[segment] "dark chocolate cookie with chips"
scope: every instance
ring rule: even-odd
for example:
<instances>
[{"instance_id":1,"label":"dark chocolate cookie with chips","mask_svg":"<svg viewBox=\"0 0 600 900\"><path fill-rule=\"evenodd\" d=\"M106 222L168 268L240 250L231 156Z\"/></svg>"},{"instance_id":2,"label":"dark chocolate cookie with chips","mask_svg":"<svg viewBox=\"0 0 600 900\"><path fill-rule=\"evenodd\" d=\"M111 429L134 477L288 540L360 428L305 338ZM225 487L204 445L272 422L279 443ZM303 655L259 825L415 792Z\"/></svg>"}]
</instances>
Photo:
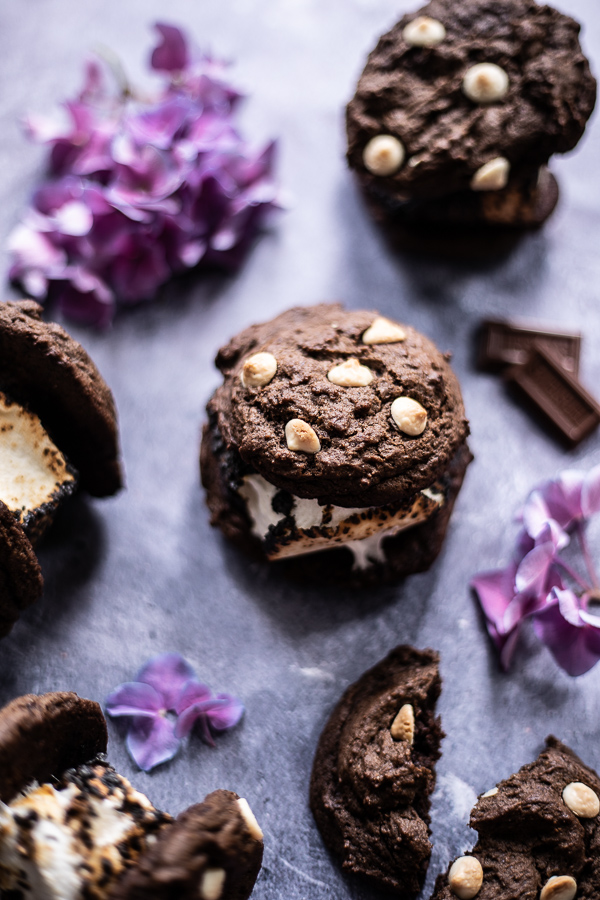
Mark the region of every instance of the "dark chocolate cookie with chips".
<instances>
[{"instance_id":1,"label":"dark chocolate cookie with chips","mask_svg":"<svg viewBox=\"0 0 600 900\"><path fill-rule=\"evenodd\" d=\"M271 321L246 329L220 350L216 361L225 378L208 405L209 422L204 431L201 455L202 476L213 521L229 537L274 561L285 561L285 568L321 578L320 556L327 557L323 566L338 584L391 580L428 567L439 551L452 508L471 457L466 442L468 431L459 385L446 356L414 328L382 317L373 311L347 311L339 304L294 308ZM294 559L311 556L295 567Z\"/></svg>"},{"instance_id":2,"label":"dark chocolate cookie with chips","mask_svg":"<svg viewBox=\"0 0 600 900\"><path fill-rule=\"evenodd\" d=\"M8 897L39 896L60 898L65 896L101 900L133 900L138 897L189 900L247 900L260 869L263 849L262 833L247 801L228 791L215 791L200 804L190 807L175 820L157 808L109 765L103 755L107 742L106 725L99 705L69 692L19 697L0 712L0 895Z\"/></svg>"},{"instance_id":3,"label":"dark chocolate cookie with chips","mask_svg":"<svg viewBox=\"0 0 600 900\"><path fill-rule=\"evenodd\" d=\"M537 759L481 796L471 815L470 826L480 834L473 850L453 863L446 874L438 877L432 900L505 900L512 897L522 900L594 900L600 896L600 780L596 772L584 764L570 748L551 736Z\"/></svg>"},{"instance_id":4,"label":"dark chocolate cookie with chips","mask_svg":"<svg viewBox=\"0 0 600 900\"><path fill-rule=\"evenodd\" d=\"M247 802L231 791L218 790L208 795L202 803L191 807L179 816L170 828L165 829L137 866L130 869L125 877L110 894L109 900L226 900L245 900L249 897L261 867L263 848L262 832L248 806Z\"/></svg>"},{"instance_id":5,"label":"dark chocolate cookie with chips","mask_svg":"<svg viewBox=\"0 0 600 900\"><path fill-rule=\"evenodd\" d=\"M310 805L324 841L333 854L341 860L344 869L367 880L375 887L393 892L400 900L412 900L422 888L431 852L429 821L430 796L435 786L435 764L440 755L439 745L444 733L434 711L441 687L438 654L431 650L420 651L408 646L399 646L346 690L329 719L320 738L314 761L310 787Z\"/></svg>"},{"instance_id":6,"label":"dark chocolate cookie with chips","mask_svg":"<svg viewBox=\"0 0 600 900\"><path fill-rule=\"evenodd\" d=\"M42 588L41 575L33 548L51 522L59 505L79 487L96 496L113 495L122 485L116 412L112 394L85 350L58 325L41 321L41 307L30 301L0 303L0 637L8 633L20 611L40 596Z\"/></svg>"},{"instance_id":7,"label":"dark chocolate cookie with chips","mask_svg":"<svg viewBox=\"0 0 600 900\"><path fill-rule=\"evenodd\" d=\"M527 0L465 0L459 4L446 0L433 0L415 13L405 15L388 33L382 36L369 58L347 110L348 159L369 199L369 204L382 223L413 240L441 240L445 228L449 240L457 244L457 228L477 246L477 225L486 224L493 232L538 227L552 211L559 195L555 179L544 168L553 154L570 151L580 140L595 103L596 84L580 46L578 22L550 7Z\"/></svg>"}]
</instances>

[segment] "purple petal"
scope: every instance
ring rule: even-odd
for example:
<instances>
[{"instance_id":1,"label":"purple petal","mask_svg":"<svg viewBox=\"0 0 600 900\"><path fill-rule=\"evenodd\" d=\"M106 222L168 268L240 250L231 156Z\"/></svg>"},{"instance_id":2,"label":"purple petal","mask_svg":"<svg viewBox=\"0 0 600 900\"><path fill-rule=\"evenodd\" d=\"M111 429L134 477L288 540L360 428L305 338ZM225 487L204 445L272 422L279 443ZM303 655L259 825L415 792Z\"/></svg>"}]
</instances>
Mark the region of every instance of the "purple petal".
<instances>
[{"instance_id":1,"label":"purple petal","mask_svg":"<svg viewBox=\"0 0 600 900\"><path fill-rule=\"evenodd\" d=\"M578 676L590 670L600 660L600 643L597 638L597 633L590 634L587 628L571 625L562 615L559 605L555 603L534 616L534 628L540 640L548 646L557 664L572 676Z\"/></svg>"},{"instance_id":2,"label":"purple petal","mask_svg":"<svg viewBox=\"0 0 600 900\"><path fill-rule=\"evenodd\" d=\"M214 698L197 702L188 707L178 716L175 728L175 733L179 738L183 738L189 734L196 723L199 722L203 729L206 727L208 711L218 707L223 702ZM212 744L212 737L208 742Z\"/></svg>"},{"instance_id":3,"label":"purple petal","mask_svg":"<svg viewBox=\"0 0 600 900\"><path fill-rule=\"evenodd\" d=\"M223 705L208 711L207 714L211 727L217 730L224 730L235 726L240 720L244 712L244 707L242 703L238 698L226 693L219 693L216 697L217 700L224 701Z\"/></svg>"},{"instance_id":4,"label":"purple petal","mask_svg":"<svg viewBox=\"0 0 600 900\"><path fill-rule=\"evenodd\" d=\"M105 705L107 713L113 717L124 716L137 716L154 717L163 707L162 697L151 685L138 682L129 682L118 686L106 699Z\"/></svg>"},{"instance_id":5,"label":"purple petal","mask_svg":"<svg viewBox=\"0 0 600 900\"><path fill-rule=\"evenodd\" d=\"M188 63L188 50L186 40L182 31L176 27L163 23L155 23L155 28L161 36L162 41L153 51L151 57L151 68L160 71L175 72L185 69Z\"/></svg>"},{"instance_id":6,"label":"purple petal","mask_svg":"<svg viewBox=\"0 0 600 900\"><path fill-rule=\"evenodd\" d=\"M126 743L128 751L139 767L145 771L149 771L156 766L173 758L179 748L180 742L174 733L174 723L161 715L153 719L135 719L129 730Z\"/></svg>"},{"instance_id":7,"label":"purple petal","mask_svg":"<svg viewBox=\"0 0 600 900\"><path fill-rule=\"evenodd\" d=\"M179 693L175 712L179 715L189 707L197 703L204 702L212 698L212 692L208 686L193 679L187 683Z\"/></svg>"},{"instance_id":8,"label":"purple petal","mask_svg":"<svg viewBox=\"0 0 600 900\"><path fill-rule=\"evenodd\" d=\"M588 472L585 478L582 490L581 504L583 515L587 517L600 511L600 466L596 466Z\"/></svg>"},{"instance_id":9,"label":"purple petal","mask_svg":"<svg viewBox=\"0 0 600 900\"><path fill-rule=\"evenodd\" d=\"M543 590L545 580L550 566L555 556L555 550L551 541L536 547L526 555L519 565L515 577L515 585L518 592L538 593Z\"/></svg>"},{"instance_id":10,"label":"purple petal","mask_svg":"<svg viewBox=\"0 0 600 900\"><path fill-rule=\"evenodd\" d=\"M551 517L564 529L568 528L574 520L582 516L581 500L584 477L583 473L573 470L564 470L556 480L547 482L539 488L541 492Z\"/></svg>"},{"instance_id":11,"label":"purple petal","mask_svg":"<svg viewBox=\"0 0 600 900\"><path fill-rule=\"evenodd\" d=\"M179 696L182 690L195 676L194 670L182 656L176 653L164 653L150 660L138 673L136 680L152 685L163 699L164 707L169 710L176 710L178 703Z\"/></svg>"},{"instance_id":12,"label":"purple petal","mask_svg":"<svg viewBox=\"0 0 600 900\"><path fill-rule=\"evenodd\" d=\"M522 510L521 515L524 527L529 535L535 539L550 519L550 515L542 494L539 490L535 490L530 493Z\"/></svg>"},{"instance_id":13,"label":"purple petal","mask_svg":"<svg viewBox=\"0 0 600 900\"><path fill-rule=\"evenodd\" d=\"M516 592L514 586L514 578L517 567L511 563L506 569L496 570L478 573L470 582L471 587L476 593L487 620L497 629L502 630L502 623L507 609Z\"/></svg>"},{"instance_id":14,"label":"purple petal","mask_svg":"<svg viewBox=\"0 0 600 900\"><path fill-rule=\"evenodd\" d=\"M503 671L508 672L512 664L512 662L517 645L520 632L520 627L516 627L507 635L503 638L499 647L500 655L500 663Z\"/></svg>"}]
</instances>

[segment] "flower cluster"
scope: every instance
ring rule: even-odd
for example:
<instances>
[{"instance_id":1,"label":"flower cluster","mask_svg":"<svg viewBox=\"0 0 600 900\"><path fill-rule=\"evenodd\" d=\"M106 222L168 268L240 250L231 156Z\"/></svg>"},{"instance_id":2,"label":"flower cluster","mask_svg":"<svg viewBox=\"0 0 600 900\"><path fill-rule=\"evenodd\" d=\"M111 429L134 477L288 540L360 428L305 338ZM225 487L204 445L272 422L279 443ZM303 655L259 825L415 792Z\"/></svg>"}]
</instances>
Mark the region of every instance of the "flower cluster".
<instances>
[{"instance_id":1,"label":"flower cluster","mask_svg":"<svg viewBox=\"0 0 600 900\"><path fill-rule=\"evenodd\" d=\"M171 25L156 24L162 40L152 53L151 66L167 80L156 98L140 100L125 83L117 93L108 89L101 64L89 61L82 92L55 117L29 116L25 124L30 137L49 146L49 178L35 193L31 206L8 240L12 263L9 276L20 283L30 295L41 300L51 297L69 317L102 326L111 322L116 303L131 304L150 298L171 275L201 263L237 267L268 212L279 205L273 176L274 142L253 153L236 130L232 119L241 95L226 82L224 64L194 52L182 32Z\"/></svg>"},{"instance_id":2,"label":"flower cluster","mask_svg":"<svg viewBox=\"0 0 600 900\"><path fill-rule=\"evenodd\" d=\"M488 631L499 652L502 668L509 669L520 630L525 620L531 619L537 636L548 646L559 666L573 676L585 673L600 659L600 618L590 611L590 604L600 599L600 585L589 550L586 535L587 520L600 510L600 465L587 473L566 470L557 478L537 486L529 495L519 515L521 526L511 563L504 569L479 573L470 581L485 615ZM583 577L566 558L566 548L572 549L577 541L587 571Z\"/></svg>"},{"instance_id":3,"label":"flower cluster","mask_svg":"<svg viewBox=\"0 0 600 900\"><path fill-rule=\"evenodd\" d=\"M214 746L211 730L220 731L230 728L238 723L244 711L242 703L230 694L220 693L213 697L210 687L197 681L194 670L180 654L165 653L149 661L139 672L135 681L121 684L106 698L106 712L113 717L128 717L127 747L130 754L139 767L146 771L170 759L176 754L181 742L197 723L204 741Z\"/></svg>"}]
</instances>

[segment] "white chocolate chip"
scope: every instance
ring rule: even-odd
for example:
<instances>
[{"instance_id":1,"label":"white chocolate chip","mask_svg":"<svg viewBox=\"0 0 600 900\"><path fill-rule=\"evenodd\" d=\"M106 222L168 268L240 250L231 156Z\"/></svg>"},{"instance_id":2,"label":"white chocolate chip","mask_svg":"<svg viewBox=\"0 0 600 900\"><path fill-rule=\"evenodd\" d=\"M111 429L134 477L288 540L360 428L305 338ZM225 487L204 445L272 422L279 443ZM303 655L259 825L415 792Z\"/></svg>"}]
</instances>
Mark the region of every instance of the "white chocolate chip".
<instances>
[{"instance_id":1,"label":"white chocolate chip","mask_svg":"<svg viewBox=\"0 0 600 900\"><path fill-rule=\"evenodd\" d=\"M373 381L373 374L369 368L361 364L357 358L351 358L346 361L332 368L328 373L327 377L329 381L337 385L346 387L361 386L367 386Z\"/></svg>"},{"instance_id":2,"label":"white chocolate chip","mask_svg":"<svg viewBox=\"0 0 600 900\"><path fill-rule=\"evenodd\" d=\"M474 856L464 856L459 858L455 861L450 869L448 879L450 888L455 895L461 900L472 900L479 892L483 883L483 870L479 861Z\"/></svg>"},{"instance_id":3,"label":"white chocolate chip","mask_svg":"<svg viewBox=\"0 0 600 900\"><path fill-rule=\"evenodd\" d=\"M239 811L246 823L249 832L252 838L258 841L263 841L263 833L246 799L240 798L236 801L240 810Z\"/></svg>"},{"instance_id":4,"label":"white chocolate chip","mask_svg":"<svg viewBox=\"0 0 600 900\"><path fill-rule=\"evenodd\" d=\"M414 733L415 725L414 710L411 704L404 704L397 714L390 728L391 735L394 740L402 740L407 742L412 745L414 741Z\"/></svg>"},{"instance_id":5,"label":"white chocolate chip","mask_svg":"<svg viewBox=\"0 0 600 900\"><path fill-rule=\"evenodd\" d=\"M363 151L363 162L367 170L372 174L378 176L388 176L397 172L403 164L405 156L405 150L401 141L392 135L379 135L372 138L366 145Z\"/></svg>"},{"instance_id":6,"label":"white chocolate chip","mask_svg":"<svg viewBox=\"0 0 600 900\"><path fill-rule=\"evenodd\" d=\"M482 794L482 798L487 798L495 796L498 792L498 787L495 787Z\"/></svg>"},{"instance_id":7,"label":"white chocolate chip","mask_svg":"<svg viewBox=\"0 0 600 900\"><path fill-rule=\"evenodd\" d=\"M563 791L562 796L564 802L569 809L577 816L581 818L592 818L597 816L600 812L600 801L595 791L583 783L578 782L574 782L567 785Z\"/></svg>"},{"instance_id":8,"label":"white chocolate chip","mask_svg":"<svg viewBox=\"0 0 600 900\"><path fill-rule=\"evenodd\" d=\"M542 889L540 895L540 900L574 900L577 890L577 884L574 878L570 876L552 876L546 883Z\"/></svg>"},{"instance_id":9,"label":"white chocolate chip","mask_svg":"<svg viewBox=\"0 0 600 900\"><path fill-rule=\"evenodd\" d=\"M242 382L245 387L252 387L263 386L269 383L275 375L277 370L277 360L271 353L265 352L260 352L253 355L246 360L241 371L241 378Z\"/></svg>"},{"instance_id":10,"label":"white chocolate chip","mask_svg":"<svg viewBox=\"0 0 600 900\"><path fill-rule=\"evenodd\" d=\"M470 186L473 191L493 191L500 190L506 187L508 181L510 170L510 163L505 157L498 157L489 161L479 168L474 174L471 179Z\"/></svg>"},{"instance_id":11,"label":"white chocolate chip","mask_svg":"<svg viewBox=\"0 0 600 900\"><path fill-rule=\"evenodd\" d=\"M422 434L427 424L427 413L420 403L406 396L402 396L395 399L392 404L391 409L391 414L394 421L401 432L411 436L416 436Z\"/></svg>"},{"instance_id":12,"label":"white chocolate chip","mask_svg":"<svg viewBox=\"0 0 600 900\"><path fill-rule=\"evenodd\" d=\"M317 435L312 426L300 419L292 419L285 425L285 435L288 448L293 451L299 451L310 454L315 454L321 450L320 442Z\"/></svg>"},{"instance_id":13,"label":"white chocolate chip","mask_svg":"<svg viewBox=\"0 0 600 900\"><path fill-rule=\"evenodd\" d=\"M221 897L226 876L225 870L221 868L207 868L201 877L199 889L202 900L217 900Z\"/></svg>"},{"instance_id":14,"label":"white chocolate chip","mask_svg":"<svg viewBox=\"0 0 600 900\"><path fill-rule=\"evenodd\" d=\"M480 63L469 68L465 73L462 84L463 91L468 98L474 102L483 104L495 102L504 98L508 90L509 82L507 73L498 65L491 63Z\"/></svg>"},{"instance_id":15,"label":"white chocolate chip","mask_svg":"<svg viewBox=\"0 0 600 900\"><path fill-rule=\"evenodd\" d=\"M430 47L436 46L443 41L446 35L446 30L443 24L439 20L426 16L419 16L409 23L403 30L402 35L404 40L409 46Z\"/></svg>"},{"instance_id":16,"label":"white chocolate chip","mask_svg":"<svg viewBox=\"0 0 600 900\"><path fill-rule=\"evenodd\" d=\"M404 341L406 337L406 332L397 324L383 317L376 317L369 328L362 334L362 343L372 345L386 343L394 343Z\"/></svg>"}]
</instances>

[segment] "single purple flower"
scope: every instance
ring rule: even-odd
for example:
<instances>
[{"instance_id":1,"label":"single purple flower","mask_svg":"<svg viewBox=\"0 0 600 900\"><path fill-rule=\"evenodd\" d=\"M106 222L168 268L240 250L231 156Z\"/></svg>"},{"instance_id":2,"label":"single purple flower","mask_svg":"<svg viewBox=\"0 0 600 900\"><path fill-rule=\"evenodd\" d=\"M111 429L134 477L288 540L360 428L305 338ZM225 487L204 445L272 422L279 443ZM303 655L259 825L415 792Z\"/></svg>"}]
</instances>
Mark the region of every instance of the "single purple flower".
<instances>
[{"instance_id":1,"label":"single purple flower","mask_svg":"<svg viewBox=\"0 0 600 900\"><path fill-rule=\"evenodd\" d=\"M156 23L155 27L161 36L161 42L153 51L151 57L151 67L157 71L176 72L182 70L187 66L189 57L186 39L182 31L176 27L163 23Z\"/></svg>"},{"instance_id":2,"label":"single purple flower","mask_svg":"<svg viewBox=\"0 0 600 900\"><path fill-rule=\"evenodd\" d=\"M166 653L152 659L139 671L135 681L121 684L106 699L106 712L113 717L126 717L130 720L126 740L128 751L140 768L146 771L173 758L179 748L182 739L188 735L197 720L201 721L203 735L209 743L213 743L209 726L218 731L231 727L238 723L243 713L243 706L239 700L227 694L219 694L214 698L210 689L196 680L194 669L177 653Z\"/></svg>"},{"instance_id":3,"label":"single purple flower","mask_svg":"<svg viewBox=\"0 0 600 900\"><path fill-rule=\"evenodd\" d=\"M506 670L510 664L522 624L529 618L533 619L535 633L550 649L557 663L570 675L577 675L587 671L600 659L600 618L588 612L590 599L599 596L599 583L585 537L586 518L600 511L600 466L588 472L566 471L553 480L545 482L531 491L521 511L519 518L523 526L517 537L513 559L508 568L477 574L471 582L485 616L487 629L499 653L502 667ZM577 538L587 570L588 581L562 557L561 553L571 540L571 534Z\"/></svg>"}]
</instances>

